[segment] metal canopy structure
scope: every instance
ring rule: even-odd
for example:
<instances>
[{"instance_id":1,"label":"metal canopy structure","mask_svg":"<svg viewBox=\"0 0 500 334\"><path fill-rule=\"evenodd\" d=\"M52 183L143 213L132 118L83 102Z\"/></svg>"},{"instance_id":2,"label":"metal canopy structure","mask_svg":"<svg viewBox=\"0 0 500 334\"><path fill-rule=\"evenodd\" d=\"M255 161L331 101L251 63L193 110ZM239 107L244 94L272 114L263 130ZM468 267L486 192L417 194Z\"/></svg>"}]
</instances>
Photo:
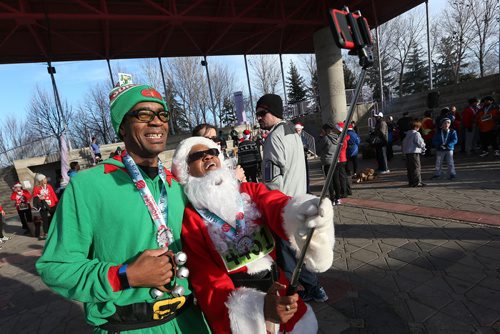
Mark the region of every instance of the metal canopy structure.
<instances>
[{"instance_id":1,"label":"metal canopy structure","mask_svg":"<svg viewBox=\"0 0 500 334\"><path fill-rule=\"evenodd\" d=\"M225 55L313 53L313 36L316 31L328 25L327 8L340 8L347 4L352 11L360 9L373 28L426 1L424 0L357 0L349 1L325 0L144 0L0 0L0 63L16 63L83 60Z\"/></svg>"}]
</instances>

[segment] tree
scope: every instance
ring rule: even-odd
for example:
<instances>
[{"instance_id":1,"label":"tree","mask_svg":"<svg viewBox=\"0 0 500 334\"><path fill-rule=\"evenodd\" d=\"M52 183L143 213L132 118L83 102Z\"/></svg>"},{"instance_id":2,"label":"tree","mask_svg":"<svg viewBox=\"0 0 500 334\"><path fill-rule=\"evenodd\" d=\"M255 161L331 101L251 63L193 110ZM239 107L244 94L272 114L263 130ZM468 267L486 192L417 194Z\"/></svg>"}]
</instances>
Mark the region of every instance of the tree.
<instances>
[{"instance_id":1,"label":"tree","mask_svg":"<svg viewBox=\"0 0 500 334\"><path fill-rule=\"evenodd\" d=\"M219 128L219 123L217 119L221 120L221 124L222 122L223 109L225 101L231 96L234 91L235 76L233 71L232 73L226 65L214 62L214 63L210 68L210 73L211 83L215 107L215 110L212 110L212 114L214 119L214 125Z\"/></svg>"},{"instance_id":2,"label":"tree","mask_svg":"<svg viewBox=\"0 0 500 334\"><path fill-rule=\"evenodd\" d=\"M320 102L319 82L318 81L317 68L316 59L314 55L306 55L302 57L302 62L306 69L309 76L309 84L307 87L307 97L316 104L316 108L319 108Z\"/></svg>"},{"instance_id":3,"label":"tree","mask_svg":"<svg viewBox=\"0 0 500 334\"><path fill-rule=\"evenodd\" d=\"M231 98L227 97L224 99L223 106L221 112L221 116L220 118L221 122L221 126L222 128L222 124L229 125L229 124L233 124L236 120L236 115L234 109L234 104Z\"/></svg>"},{"instance_id":4,"label":"tree","mask_svg":"<svg viewBox=\"0 0 500 334\"><path fill-rule=\"evenodd\" d=\"M275 57L268 55L258 55L256 56L249 57L249 62L252 73L253 80L251 81L255 84L253 86L259 95L263 95L269 93L276 94L278 85L280 80L280 68L276 65L277 63Z\"/></svg>"},{"instance_id":5,"label":"tree","mask_svg":"<svg viewBox=\"0 0 500 334\"><path fill-rule=\"evenodd\" d=\"M388 27L390 31L390 44L393 51L388 54L397 63L397 83L399 97L403 95L402 86L403 76L405 72L412 46L416 43L419 43L422 37L422 32L425 31L423 24L423 16L419 15L415 12L410 12L402 16L397 17L390 22Z\"/></svg>"},{"instance_id":6,"label":"tree","mask_svg":"<svg viewBox=\"0 0 500 334\"><path fill-rule=\"evenodd\" d=\"M304 100L306 96L307 92L304 86L304 79L302 78L293 62L294 61L290 61L290 67L288 72L287 83L287 87L288 103L293 104Z\"/></svg>"},{"instance_id":7,"label":"tree","mask_svg":"<svg viewBox=\"0 0 500 334\"><path fill-rule=\"evenodd\" d=\"M415 42L412 46L408 59L407 71L403 75L402 85L401 89L402 93L406 95L424 91L428 88L428 82L427 78L428 74L428 66L426 66L426 61L421 59L422 51L422 47Z\"/></svg>"},{"instance_id":8,"label":"tree","mask_svg":"<svg viewBox=\"0 0 500 334\"><path fill-rule=\"evenodd\" d=\"M347 62L345 60L343 63L343 67L344 81L345 89L354 89L356 85L356 80L355 76L353 72L349 67Z\"/></svg>"},{"instance_id":9,"label":"tree","mask_svg":"<svg viewBox=\"0 0 500 334\"><path fill-rule=\"evenodd\" d=\"M33 139L43 138L49 136L59 137L66 128L70 128L71 126L70 120L74 119L72 116L73 114L72 109L67 102L62 104L62 110L58 110L54 101L47 92L37 86L31 100L27 115L31 125L29 129L31 135Z\"/></svg>"},{"instance_id":10,"label":"tree","mask_svg":"<svg viewBox=\"0 0 500 334\"><path fill-rule=\"evenodd\" d=\"M459 83L460 79L463 75L461 72L467 65L465 64L467 56L467 52L472 41L475 37L472 29L473 25L473 21L469 6L464 0L448 0L448 5L442 16L443 18L441 27L442 35L441 41L446 43L447 49L442 46L437 46L442 59L444 56L451 66L453 79L453 83Z\"/></svg>"},{"instance_id":11,"label":"tree","mask_svg":"<svg viewBox=\"0 0 500 334\"><path fill-rule=\"evenodd\" d=\"M77 116L80 121L73 124L71 134L79 147L88 146L90 143L90 138L94 136L99 139L99 141L106 144L114 142L114 141L118 134L115 134L111 121L109 106L109 102L108 91L106 82L102 82L90 88L87 92L83 103L81 103L76 112Z\"/></svg>"},{"instance_id":12,"label":"tree","mask_svg":"<svg viewBox=\"0 0 500 334\"><path fill-rule=\"evenodd\" d=\"M181 110L186 114L181 117L188 123L189 131L195 126L203 122L206 117L206 109L204 114L199 108L204 95L208 94L208 86L201 66L199 57L185 57L181 58L171 58L168 62L168 79L174 86L176 97L181 107L179 111Z\"/></svg>"},{"instance_id":13,"label":"tree","mask_svg":"<svg viewBox=\"0 0 500 334\"><path fill-rule=\"evenodd\" d=\"M498 47L498 40L495 35L495 31L498 31L498 26L499 22L495 23L495 13L499 13L494 9L499 4L498 0L467 0L467 4L469 7L472 18L472 35L476 37L473 38L469 47L478 61L479 67L479 73L480 77L484 77L486 70L484 65L489 54Z\"/></svg>"}]
</instances>

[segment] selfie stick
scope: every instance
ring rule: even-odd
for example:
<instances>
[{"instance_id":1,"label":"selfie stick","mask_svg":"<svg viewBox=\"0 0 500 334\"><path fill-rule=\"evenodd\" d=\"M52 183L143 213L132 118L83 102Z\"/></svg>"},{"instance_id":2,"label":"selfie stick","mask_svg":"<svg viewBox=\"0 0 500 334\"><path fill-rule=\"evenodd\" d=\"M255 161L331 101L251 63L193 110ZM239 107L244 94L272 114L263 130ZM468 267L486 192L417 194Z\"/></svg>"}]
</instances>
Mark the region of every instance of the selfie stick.
<instances>
[{"instance_id":1,"label":"selfie stick","mask_svg":"<svg viewBox=\"0 0 500 334\"><path fill-rule=\"evenodd\" d=\"M371 48L367 45L360 42L360 45L356 51L360 61L359 63L362 67L361 73L356 86L354 95L351 100L351 102L343 128L338 140L338 144L335 151L333 162L330 166L326 179L321 192L320 199L318 207L320 207L322 202L326 196L329 186L332 181L334 172L338 161L339 156L343 146L343 142L353 115L355 106L360 92L363 85L366 73L366 69L373 64L373 60ZM302 249L292 276L291 282L287 289L287 295L292 295L297 291L298 281L302 270L306 252L308 248L315 229L313 226L308 232L305 243ZM346 8L343 10L349 11Z\"/></svg>"}]
</instances>

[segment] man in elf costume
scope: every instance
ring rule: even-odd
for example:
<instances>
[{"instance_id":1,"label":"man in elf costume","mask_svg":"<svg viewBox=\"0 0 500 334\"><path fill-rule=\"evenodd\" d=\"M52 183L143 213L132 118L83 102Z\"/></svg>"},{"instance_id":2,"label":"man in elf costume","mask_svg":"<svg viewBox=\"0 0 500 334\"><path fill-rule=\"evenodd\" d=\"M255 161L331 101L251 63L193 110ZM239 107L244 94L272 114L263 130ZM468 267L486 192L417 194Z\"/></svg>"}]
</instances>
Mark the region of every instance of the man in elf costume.
<instances>
[{"instance_id":1,"label":"man in elf costume","mask_svg":"<svg viewBox=\"0 0 500 334\"><path fill-rule=\"evenodd\" d=\"M120 155L104 161L95 167L78 173L68 185L55 214L44 251L36 266L44 282L55 291L65 297L85 303L87 322L94 326L94 333L120 332L125 333L209 333L208 329L200 310L192 303L192 294L186 280L181 278L187 276L186 270L182 271L179 267L185 260L180 239L181 227L185 204L185 199L180 185L158 159L158 154L165 149L168 131L169 112L160 94L153 87L128 84L116 88L110 92L110 109L113 128L124 142L126 150Z\"/></svg>"},{"instance_id":2,"label":"man in elf costume","mask_svg":"<svg viewBox=\"0 0 500 334\"><path fill-rule=\"evenodd\" d=\"M321 204L316 196L305 194L292 198L276 190L269 190L263 183L238 182L233 173L221 163L222 155L215 143L205 138L193 137L180 142L173 158L172 171L182 185L191 205L186 208L182 231L183 245L189 259L187 265L191 272L190 281L198 301L214 333L254 333L258 334L275 333L278 329L287 333L318 333L317 321L311 308L296 294L287 297L284 288L289 283L283 270L275 266L275 236L289 241L297 256L305 242L307 227L316 227L305 261L306 267L310 270L320 272L328 270L332 264L334 243L333 210L331 202L326 198Z\"/></svg>"}]
</instances>

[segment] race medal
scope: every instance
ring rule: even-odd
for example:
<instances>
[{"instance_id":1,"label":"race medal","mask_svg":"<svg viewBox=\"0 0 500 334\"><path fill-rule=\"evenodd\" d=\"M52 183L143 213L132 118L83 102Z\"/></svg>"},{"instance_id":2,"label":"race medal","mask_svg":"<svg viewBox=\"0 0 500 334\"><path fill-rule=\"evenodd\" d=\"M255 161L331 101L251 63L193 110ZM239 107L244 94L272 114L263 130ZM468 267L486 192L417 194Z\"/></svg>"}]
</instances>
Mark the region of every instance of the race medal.
<instances>
[{"instance_id":1,"label":"race medal","mask_svg":"<svg viewBox=\"0 0 500 334\"><path fill-rule=\"evenodd\" d=\"M244 236L237 240L234 244L228 243L229 248L225 253L220 255L228 272L236 270L245 266L250 263L262 258L268 254L274 249L275 245L274 239L267 226L261 225L251 234L247 236Z\"/></svg>"},{"instance_id":2,"label":"race medal","mask_svg":"<svg viewBox=\"0 0 500 334\"><path fill-rule=\"evenodd\" d=\"M173 238L172 234L169 229L162 225L158 230L157 233L157 243L162 247L168 246L169 244L173 242Z\"/></svg>"},{"instance_id":3,"label":"race medal","mask_svg":"<svg viewBox=\"0 0 500 334\"><path fill-rule=\"evenodd\" d=\"M237 240L236 243L236 249L239 255L245 254L249 252L252 247L254 242L253 241L249 236L243 236Z\"/></svg>"}]
</instances>

